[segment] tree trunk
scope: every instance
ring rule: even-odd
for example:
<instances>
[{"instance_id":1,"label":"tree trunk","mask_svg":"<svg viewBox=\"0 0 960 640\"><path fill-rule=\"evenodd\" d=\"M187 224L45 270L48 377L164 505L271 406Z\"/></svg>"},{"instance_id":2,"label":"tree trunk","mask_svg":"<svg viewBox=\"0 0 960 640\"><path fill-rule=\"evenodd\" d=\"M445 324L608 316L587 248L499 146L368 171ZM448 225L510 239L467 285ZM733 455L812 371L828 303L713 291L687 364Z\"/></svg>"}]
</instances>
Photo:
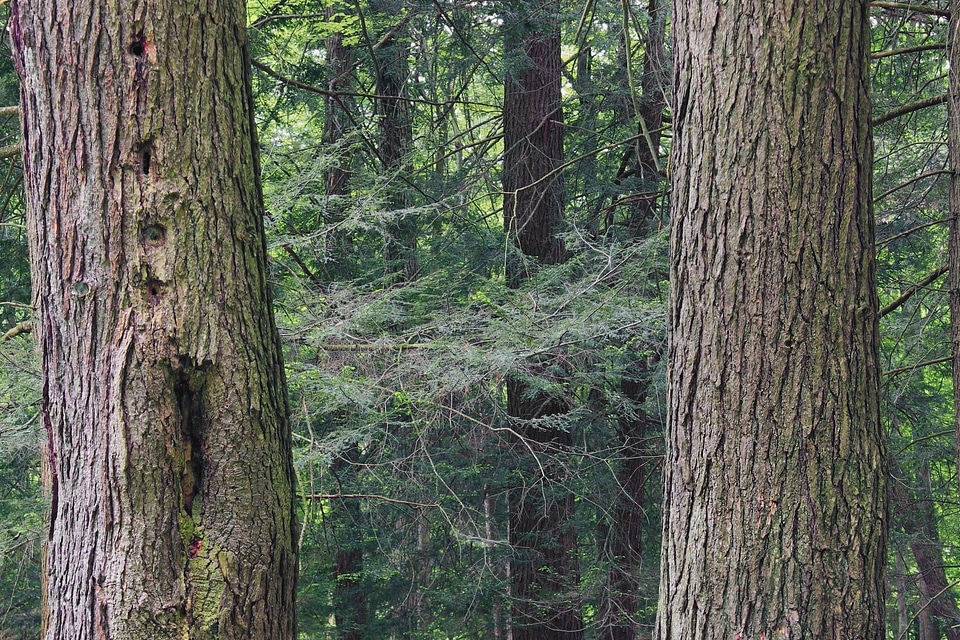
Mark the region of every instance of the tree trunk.
<instances>
[{"instance_id":1,"label":"tree trunk","mask_svg":"<svg viewBox=\"0 0 960 640\"><path fill-rule=\"evenodd\" d=\"M674 197L669 321L671 330L664 530L658 635L659 639L761 638L878 640L884 637L884 569L886 561L886 454L878 407L877 307L871 191L871 154L868 64L868 2L844 0L828 5L755 1L725 4L694 0L675 3Z\"/></svg>"},{"instance_id":2,"label":"tree trunk","mask_svg":"<svg viewBox=\"0 0 960 640\"><path fill-rule=\"evenodd\" d=\"M324 531L330 536L328 544L335 549L333 575L335 583L332 598L338 640L363 640L367 623L368 600L363 581L364 562L362 543L365 536L360 498L340 498L329 504L329 528L324 527ZM353 445L333 462L331 472L336 477L339 493L351 493L357 485L355 465L361 460L359 445Z\"/></svg>"},{"instance_id":3,"label":"tree trunk","mask_svg":"<svg viewBox=\"0 0 960 640\"><path fill-rule=\"evenodd\" d=\"M563 217L563 180L559 168L563 160L563 117L560 92L561 67L559 17L559 2L549 0L533 15L509 14L504 20L508 22L505 52L506 74L504 96L504 148L503 177L505 229L524 256L543 264L559 264L565 257L564 244L557 234ZM515 259L508 262L508 282L515 287L527 274L527 268Z\"/></svg>"},{"instance_id":4,"label":"tree trunk","mask_svg":"<svg viewBox=\"0 0 960 640\"><path fill-rule=\"evenodd\" d=\"M620 385L621 394L634 404L637 415L633 418L622 416L618 419L618 443L621 460L617 475L619 493L614 504L610 546L611 566L608 577L608 587L601 596L600 640L634 640L637 636L640 578L642 554L644 483L644 461L647 420L642 408L648 393L649 363L636 353L631 353L630 378L624 376ZM659 164L660 131L666 101L662 79L665 59L665 38L667 10L664 0L650 0L648 6L648 24L639 110L636 114L642 138L635 147L636 170L646 191L635 196L626 225L634 238L646 237L657 229L654 225L659 199L661 175Z\"/></svg>"},{"instance_id":5,"label":"tree trunk","mask_svg":"<svg viewBox=\"0 0 960 640\"><path fill-rule=\"evenodd\" d=\"M560 55L559 2L549 1L531 14L508 13L505 19L507 31L505 57L507 67L504 94L504 225L523 257L507 260L507 285L516 287L530 274L526 260L533 264L555 264L565 259L564 245L557 235L562 218L562 180L559 168L563 158L563 120L560 91ZM561 485L566 473L561 465L545 458L572 444L571 432L531 426L530 420L567 412L566 402L544 393L530 393L527 383L513 376L506 383L508 414L517 420L516 430L543 459L537 488L517 488L509 493L509 540L515 552L510 565L512 640L578 640L584 636L580 607L576 533L571 520L575 510L573 495Z\"/></svg>"},{"instance_id":6,"label":"tree trunk","mask_svg":"<svg viewBox=\"0 0 960 640\"><path fill-rule=\"evenodd\" d=\"M606 553L610 563L607 587L600 596L600 640L633 640L637 639L640 579L642 564L642 549L644 514L645 450L647 419L641 407L646 398L649 382L641 379L623 379L620 392L636 406L636 416L621 416L618 420L618 448L620 459L616 477L618 494L613 499L613 519L608 535ZM642 377L646 372L641 369L635 372Z\"/></svg>"},{"instance_id":7,"label":"tree trunk","mask_svg":"<svg viewBox=\"0 0 960 640\"><path fill-rule=\"evenodd\" d=\"M645 49L638 118L641 138L637 143L637 168L644 192L637 196L628 225L635 236L649 234L657 228L650 228L657 218L657 205L660 199L662 175L660 160L661 130L663 123L663 113L666 107L666 87L665 74L667 54L665 48L667 13L666 0L650 0L648 7L649 24Z\"/></svg>"},{"instance_id":8,"label":"tree trunk","mask_svg":"<svg viewBox=\"0 0 960 640\"><path fill-rule=\"evenodd\" d=\"M948 111L948 161L950 172L950 185L949 196L950 218L948 249L948 278L951 336L951 352L953 360L953 383L957 457L957 466L960 471L960 0L951 0L947 48L949 94L947 103Z\"/></svg>"},{"instance_id":9,"label":"tree trunk","mask_svg":"<svg viewBox=\"0 0 960 640\"><path fill-rule=\"evenodd\" d=\"M388 273L397 275L402 281L409 282L416 280L418 273L416 221L404 211L412 205L403 178L405 174L403 166L412 147L413 133L410 103L407 99L407 86L409 45L406 34L406 22L401 22L382 37L375 52L374 59L376 77L377 113L380 119L380 159L384 169L394 182L391 189L394 194L390 200L392 220L388 223L385 241L385 261ZM400 10L400 5L392 0L375 0L375 7L388 16L394 16Z\"/></svg>"},{"instance_id":10,"label":"tree trunk","mask_svg":"<svg viewBox=\"0 0 960 640\"><path fill-rule=\"evenodd\" d=\"M897 472L898 482L891 483L891 498L896 510L895 516L907 537L918 568L919 579L920 605L923 609L923 618L921 622L921 636L941 639L940 625L944 630L943 635L949 640L960 640L960 621L960 610L957 606L956 599L945 572L942 546L940 539L933 499L928 461L919 462L915 479L905 479L896 465L896 460L891 460L891 467ZM915 483L916 489L909 495L900 487Z\"/></svg>"},{"instance_id":11,"label":"tree trunk","mask_svg":"<svg viewBox=\"0 0 960 640\"><path fill-rule=\"evenodd\" d=\"M266 250L243 2L215 0L202 5L164 0L133 3L13 1L10 28L22 90L24 169L38 343L43 362L43 420L51 445L52 501L46 569L46 640L232 638L288 640L296 635L295 601L297 566L292 458L283 366L266 283Z\"/></svg>"},{"instance_id":12,"label":"tree trunk","mask_svg":"<svg viewBox=\"0 0 960 640\"><path fill-rule=\"evenodd\" d=\"M339 92L352 90L353 68L350 51L343 43L343 33L335 32L325 38L326 59L327 89L330 93L324 99L324 118L323 141L326 145L333 146L342 143L350 128L350 119L344 97ZM326 172L325 181L325 192L327 196L340 196L346 194L351 173L349 160L342 160L338 158ZM327 20L331 20L335 14L335 9L332 4L326 8Z\"/></svg>"}]
</instances>

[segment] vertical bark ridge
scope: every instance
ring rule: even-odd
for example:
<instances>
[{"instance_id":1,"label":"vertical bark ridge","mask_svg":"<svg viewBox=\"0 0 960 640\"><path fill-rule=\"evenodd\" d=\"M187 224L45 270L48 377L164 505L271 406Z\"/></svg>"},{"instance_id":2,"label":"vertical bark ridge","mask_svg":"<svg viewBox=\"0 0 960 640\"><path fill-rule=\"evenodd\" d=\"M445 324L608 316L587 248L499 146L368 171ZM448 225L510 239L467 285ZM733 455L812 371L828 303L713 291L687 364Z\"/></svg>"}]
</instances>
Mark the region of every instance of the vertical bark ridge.
<instances>
[{"instance_id":1,"label":"vertical bark ridge","mask_svg":"<svg viewBox=\"0 0 960 640\"><path fill-rule=\"evenodd\" d=\"M246 52L244 3L216 0L203 4L150 0L121 5L89 1L13 3L11 30L21 80L27 208L40 351L44 361L43 414L49 429L57 492L48 544L45 638L292 638L295 633L296 548L292 465L282 362L265 279L266 252Z\"/></svg>"},{"instance_id":2,"label":"vertical bark ridge","mask_svg":"<svg viewBox=\"0 0 960 640\"><path fill-rule=\"evenodd\" d=\"M883 638L886 507L884 438L879 421L875 275L870 180L867 2L846 0L832 4L675 2L675 134L674 149L670 374L659 638Z\"/></svg>"},{"instance_id":3,"label":"vertical bark ridge","mask_svg":"<svg viewBox=\"0 0 960 640\"><path fill-rule=\"evenodd\" d=\"M950 15L948 27L947 58L949 64L948 79L948 164L951 171L949 193L950 220L948 246L948 280L950 315L951 351L953 368L954 412L957 454L957 466L960 471L960 0L953 0L949 3Z\"/></svg>"}]
</instances>

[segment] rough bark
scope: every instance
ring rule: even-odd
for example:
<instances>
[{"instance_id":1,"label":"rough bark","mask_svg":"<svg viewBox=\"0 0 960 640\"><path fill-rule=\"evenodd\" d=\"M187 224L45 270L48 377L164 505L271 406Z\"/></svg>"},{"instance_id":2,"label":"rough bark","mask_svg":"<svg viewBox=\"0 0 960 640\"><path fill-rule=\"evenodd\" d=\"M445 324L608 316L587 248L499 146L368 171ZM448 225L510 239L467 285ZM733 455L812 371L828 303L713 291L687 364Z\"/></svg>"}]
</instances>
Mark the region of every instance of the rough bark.
<instances>
[{"instance_id":1,"label":"rough bark","mask_svg":"<svg viewBox=\"0 0 960 640\"><path fill-rule=\"evenodd\" d=\"M657 637L661 639L759 638L879 640L884 637L884 578L886 534L885 444L878 413L877 303L873 246L867 2L855 0L832 3L773 3L760 0L723 4L695 0L674 3L675 67L672 254L669 317L671 335L661 588Z\"/></svg>"},{"instance_id":2,"label":"rough bark","mask_svg":"<svg viewBox=\"0 0 960 640\"><path fill-rule=\"evenodd\" d=\"M505 230L518 248L521 257L507 261L507 283L517 287L529 274L528 265L558 263L565 258L564 246L557 234L562 218L562 181L559 167L563 158L563 122L560 91L560 53L559 2L550 2L507 15L506 62L503 121L505 150L503 176ZM548 459L551 452L571 446L571 432L530 425L532 420L568 411L567 403L546 393L532 393L525 381L512 376L506 384L508 414L517 420L516 430L543 459L537 467L537 486L513 489L509 496L509 540L515 552L510 564L512 640L578 640L584 636L578 589L577 540L571 520L575 506L572 494L561 486L566 473L561 465ZM526 447L518 444L518 451L526 451Z\"/></svg>"},{"instance_id":3,"label":"rough bark","mask_svg":"<svg viewBox=\"0 0 960 640\"><path fill-rule=\"evenodd\" d=\"M117 4L84 0L68 2L12 2L10 32L22 85L24 167L38 345L43 361L43 417L51 450L52 504L46 567L46 640L229 638L288 640L296 635L295 599L297 564L292 466L283 367L266 284L266 251L243 2L216 0L203 4L157 0Z\"/></svg>"},{"instance_id":4,"label":"rough bark","mask_svg":"<svg viewBox=\"0 0 960 640\"><path fill-rule=\"evenodd\" d=\"M564 244L557 234L563 217L563 179L559 168L563 160L563 117L560 92L561 67L559 17L559 3L550 0L527 15L510 14L505 46L506 70L503 113L505 150L503 163L504 227L523 255L544 264L558 264L565 258ZM527 266L511 260L508 264L508 282L515 285L527 275Z\"/></svg>"},{"instance_id":5,"label":"rough bark","mask_svg":"<svg viewBox=\"0 0 960 640\"><path fill-rule=\"evenodd\" d=\"M947 58L950 65L948 73L948 160L950 172L950 185L949 196L950 220L948 246L948 278L951 336L951 351L953 366L953 380L957 459L958 470L960 467L960 0L951 0L947 48Z\"/></svg>"}]
</instances>

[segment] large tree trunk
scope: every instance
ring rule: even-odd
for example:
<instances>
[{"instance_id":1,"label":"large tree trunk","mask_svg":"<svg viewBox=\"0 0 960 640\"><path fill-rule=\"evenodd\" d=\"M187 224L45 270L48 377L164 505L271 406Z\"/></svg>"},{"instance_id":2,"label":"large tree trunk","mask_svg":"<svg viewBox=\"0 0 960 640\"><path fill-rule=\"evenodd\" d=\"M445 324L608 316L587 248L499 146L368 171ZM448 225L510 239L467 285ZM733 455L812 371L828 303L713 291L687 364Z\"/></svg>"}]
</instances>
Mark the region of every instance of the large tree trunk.
<instances>
[{"instance_id":1,"label":"large tree trunk","mask_svg":"<svg viewBox=\"0 0 960 640\"><path fill-rule=\"evenodd\" d=\"M960 0L951 0L947 47L949 96L948 103L948 162L951 173L949 196L950 218L948 249L948 262L949 268L948 279L951 326L951 341L953 373L954 408L958 470L960 470Z\"/></svg>"},{"instance_id":2,"label":"large tree trunk","mask_svg":"<svg viewBox=\"0 0 960 640\"><path fill-rule=\"evenodd\" d=\"M504 93L504 225L523 256L507 262L507 283L516 288L529 273L528 264L555 264L564 259L564 246L557 234L562 218L562 180L559 168L563 158L563 120L560 91L560 55L559 2L550 1L533 10L535 14L507 14L506 61L507 69ZM511 562L512 640L577 640L584 636L580 608L576 534L571 521L575 506L573 496L561 486L565 475L563 467L546 459L535 468L544 472L536 479L542 486L517 488L509 496L509 539L515 554ZM566 403L545 393L531 393L527 384L516 377L507 381L508 414L517 420L517 432L538 455L548 456L572 444L571 432L531 426L531 420L568 411ZM518 444L519 452L528 449Z\"/></svg>"},{"instance_id":3,"label":"large tree trunk","mask_svg":"<svg viewBox=\"0 0 960 640\"><path fill-rule=\"evenodd\" d=\"M884 579L886 531L885 444L878 413L877 306L871 202L871 157L867 1L840 0L832 5L754 1L724 4L694 0L675 3L675 76L671 328L664 536L658 635L659 639L760 638L879 640L884 637Z\"/></svg>"},{"instance_id":4,"label":"large tree trunk","mask_svg":"<svg viewBox=\"0 0 960 640\"><path fill-rule=\"evenodd\" d=\"M52 509L47 550L46 640L229 638L288 640L296 635L295 599L297 566L292 463L283 366L268 296L261 196L242 1L216 0L201 5L164 0L123 3L13 1L10 29L22 90L24 163L38 339L43 361L43 414L52 456Z\"/></svg>"}]
</instances>

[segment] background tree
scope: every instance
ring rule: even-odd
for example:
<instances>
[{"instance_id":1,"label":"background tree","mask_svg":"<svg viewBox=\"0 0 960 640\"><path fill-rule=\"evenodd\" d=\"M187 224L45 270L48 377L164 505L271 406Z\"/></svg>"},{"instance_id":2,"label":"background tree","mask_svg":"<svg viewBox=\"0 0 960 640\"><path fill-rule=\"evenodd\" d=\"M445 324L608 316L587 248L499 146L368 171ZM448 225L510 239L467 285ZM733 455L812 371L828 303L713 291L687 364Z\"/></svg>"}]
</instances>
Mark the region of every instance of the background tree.
<instances>
[{"instance_id":1,"label":"background tree","mask_svg":"<svg viewBox=\"0 0 960 640\"><path fill-rule=\"evenodd\" d=\"M558 264L566 259L566 250L560 236L563 214L563 116L560 93L561 73L559 1L530 6L515 2L505 16L504 146L504 229L519 251L518 255L507 254L506 281L514 289L540 264ZM576 532L573 527L574 497L564 486L565 468L549 463L526 469L521 483L510 492L509 541L517 553L510 565L513 637L517 639L582 638ZM516 422L521 447L530 447L535 457L542 449L570 447L574 438L570 428L559 429L543 420L569 411L565 400L514 375L506 378L507 412ZM540 366L562 373L559 363L544 361Z\"/></svg>"},{"instance_id":2,"label":"background tree","mask_svg":"<svg viewBox=\"0 0 960 640\"><path fill-rule=\"evenodd\" d=\"M885 638L884 580L886 526L885 447L879 419L874 230L870 200L870 152L867 65L869 27L866 2L850 0L829 9L753 2L723 7L692 2L675 6L675 77L670 382L668 449L665 465L665 511L658 638L701 638L772 635L802 638ZM790 25L789 30L752 28L756 25Z\"/></svg>"}]
</instances>

